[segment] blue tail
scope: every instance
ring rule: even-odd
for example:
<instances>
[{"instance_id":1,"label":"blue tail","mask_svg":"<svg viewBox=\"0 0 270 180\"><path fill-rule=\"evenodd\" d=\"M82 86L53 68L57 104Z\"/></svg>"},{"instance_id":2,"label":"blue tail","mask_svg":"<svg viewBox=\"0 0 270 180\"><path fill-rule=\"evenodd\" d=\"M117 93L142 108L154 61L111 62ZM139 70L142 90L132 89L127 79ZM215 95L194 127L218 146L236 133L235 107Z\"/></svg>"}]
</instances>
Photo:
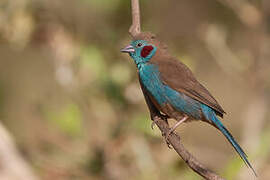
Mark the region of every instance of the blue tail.
<instances>
[{"instance_id":1,"label":"blue tail","mask_svg":"<svg viewBox=\"0 0 270 180\"><path fill-rule=\"evenodd\" d=\"M214 111L209 107L205 105L201 105L203 113L207 120L211 121L223 134L231 144L237 152L241 158L249 168L251 168L256 177L257 177L257 175L254 169L251 165L247 158L247 156L243 150L240 146L236 141L230 132L228 131L217 117Z\"/></svg>"}]
</instances>

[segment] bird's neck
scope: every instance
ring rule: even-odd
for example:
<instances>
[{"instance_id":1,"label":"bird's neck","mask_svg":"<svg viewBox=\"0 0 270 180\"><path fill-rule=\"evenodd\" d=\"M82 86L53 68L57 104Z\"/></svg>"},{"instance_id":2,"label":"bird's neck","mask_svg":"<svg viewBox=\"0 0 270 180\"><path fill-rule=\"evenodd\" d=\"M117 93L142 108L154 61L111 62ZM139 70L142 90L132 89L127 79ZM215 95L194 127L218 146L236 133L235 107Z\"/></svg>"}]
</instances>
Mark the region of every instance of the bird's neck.
<instances>
[{"instance_id":1,"label":"bird's neck","mask_svg":"<svg viewBox=\"0 0 270 180\"><path fill-rule=\"evenodd\" d=\"M140 72L141 71L145 68L144 67L148 65L148 63L146 62L139 62L137 63L136 64L137 68Z\"/></svg>"}]
</instances>

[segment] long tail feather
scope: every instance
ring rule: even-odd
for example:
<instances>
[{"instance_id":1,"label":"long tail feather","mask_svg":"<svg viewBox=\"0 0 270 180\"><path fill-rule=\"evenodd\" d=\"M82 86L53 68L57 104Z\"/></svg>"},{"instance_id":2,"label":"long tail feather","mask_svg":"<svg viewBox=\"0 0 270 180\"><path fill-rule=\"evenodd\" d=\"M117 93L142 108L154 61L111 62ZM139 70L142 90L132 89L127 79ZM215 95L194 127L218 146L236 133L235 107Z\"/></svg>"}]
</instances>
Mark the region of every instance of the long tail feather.
<instances>
[{"instance_id":1,"label":"long tail feather","mask_svg":"<svg viewBox=\"0 0 270 180\"><path fill-rule=\"evenodd\" d=\"M237 152L241 158L250 169L252 169L252 170L256 177L257 177L257 175L254 169L248 160L246 154L240 146L236 141L230 132L228 131L217 117L215 113L212 109L207 106L203 106L205 107L202 107L203 113L207 119L213 123L222 133L231 144Z\"/></svg>"}]
</instances>

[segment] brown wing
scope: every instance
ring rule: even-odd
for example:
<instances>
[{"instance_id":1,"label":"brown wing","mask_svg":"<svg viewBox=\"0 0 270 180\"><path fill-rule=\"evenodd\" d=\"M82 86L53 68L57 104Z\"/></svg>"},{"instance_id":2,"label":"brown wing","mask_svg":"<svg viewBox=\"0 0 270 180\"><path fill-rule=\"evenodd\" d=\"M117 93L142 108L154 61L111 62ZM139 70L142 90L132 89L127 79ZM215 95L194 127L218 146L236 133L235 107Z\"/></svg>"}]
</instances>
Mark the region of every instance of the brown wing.
<instances>
[{"instance_id":1,"label":"brown wing","mask_svg":"<svg viewBox=\"0 0 270 180\"><path fill-rule=\"evenodd\" d=\"M179 61L175 58L168 56L162 56L156 55L151 59L151 63L154 64L158 65L161 76L163 82L172 88L177 91L185 94L209 106L214 109L217 114L218 115L222 117L225 112L215 99L204 86L199 83L195 78L193 74L188 67Z\"/></svg>"}]
</instances>

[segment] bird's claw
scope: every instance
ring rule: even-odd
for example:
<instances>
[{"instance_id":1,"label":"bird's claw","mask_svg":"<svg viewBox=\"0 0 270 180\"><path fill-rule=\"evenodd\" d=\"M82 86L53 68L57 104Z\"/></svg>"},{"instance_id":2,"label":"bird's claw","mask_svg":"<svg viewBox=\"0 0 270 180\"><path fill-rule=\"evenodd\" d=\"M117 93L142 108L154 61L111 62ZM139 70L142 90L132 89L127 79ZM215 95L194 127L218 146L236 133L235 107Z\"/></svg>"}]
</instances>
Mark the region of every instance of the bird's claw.
<instances>
[{"instance_id":1,"label":"bird's claw","mask_svg":"<svg viewBox=\"0 0 270 180\"><path fill-rule=\"evenodd\" d=\"M172 149L172 146L169 141L166 140L167 145L169 149Z\"/></svg>"},{"instance_id":2,"label":"bird's claw","mask_svg":"<svg viewBox=\"0 0 270 180\"><path fill-rule=\"evenodd\" d=\"M165 137L166 145L167 143L168 148L172 149L171 143L170 143L168 138L173 131L172 132L170 128L170 131L167 133L162 133L162 136Z\"/></svg>"},{"instance_id":3,"label":"bird's claw","mask_svg":"<svg viewBox=\"0 0 270 180\"><path fill-rule=\"evenodd\" d=\"M170 128L168 134L167 132L166 138L168 139L169 136L173 133L175 129L174 128Z\"/></svg>"},{"instance_id":4,"label":"bird's claw","mask_svg":"<svg viewBox=\"0 0 270 180\"><path fill-rule=\"evenodd\" d=\"M175 130L170 128L169 132L165 134L165 133L162 132L162 136L165 137L166 145L167 143L168 148L172 149L171 143L169 142L168 138L170 134ZM159 117L164 120L168 123L167 120L169 117L169 116L161 114L160 113ZM150 118L154 121L151 123L151 127L153 131L155 124L156 126L155 118Z\"/></svg>"}]
</instances>

